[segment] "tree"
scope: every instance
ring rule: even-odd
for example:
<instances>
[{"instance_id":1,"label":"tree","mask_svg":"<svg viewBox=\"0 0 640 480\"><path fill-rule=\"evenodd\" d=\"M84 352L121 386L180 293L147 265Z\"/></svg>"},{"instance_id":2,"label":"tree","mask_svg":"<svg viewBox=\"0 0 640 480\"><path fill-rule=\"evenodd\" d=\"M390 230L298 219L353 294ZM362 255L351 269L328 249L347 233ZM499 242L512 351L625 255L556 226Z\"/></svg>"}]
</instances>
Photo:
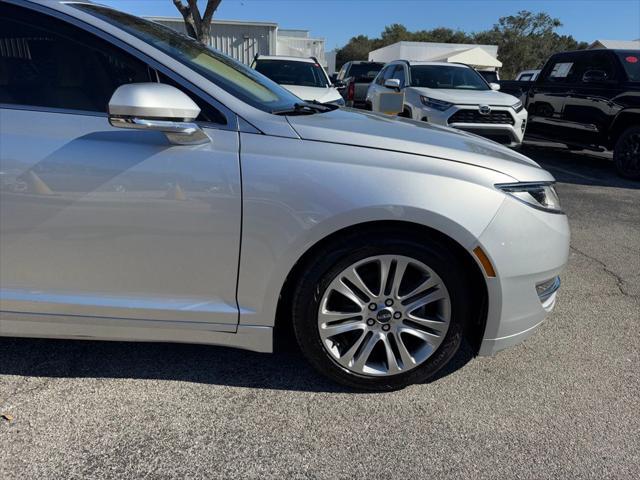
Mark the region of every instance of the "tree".
<instances>
[{"instance_id":1,"label":"tree","mask_svg":"<svg viewBox=\"0 0 640 480\"><path fill-rule=\"evenodd\" d=\"M499 57L503 64L501 72L502 78L513 78L519 71L534 68L540 68L551 54L566 50L582 49L587 47L586 42L578 42L571 36L560 35L555 31L563 25L559 19L551 17L544 12L534 13L522 10L515 15L501 17L491 30L474 34L474 43L481 43L498 45Z\"/></svg>"},{"instance_id":2,"label":"tree","mask_svg":"<svg viewBox=\"0 0 640 480\"><path fill-rule=\"evenodd\" d=\"M501 17L491 29L475 33L469 33L442 27L412 32L402 25L394 24L387 26L378 38L370 38L362 35L354 37L343 47L338 50L336 61L338 67L350 60L366 60L370 51L401 41L449 43L484 44L497 45L499 58L502 62L501 77L505 79L512 78L521 70L541 67L546 59L553 53L568 50L587 48L586 42L577 42L572 36L560 35L555 31L563 25L558 18L553 18L544 12L534 13L527 11L520 11L513 15Z\"/></svg>"},{"instance_id":3,"label":"tree","mask_svg":"<svg viewBox=\"0 0 640 480\"><path fill-rule=\"evenodd\" d=\"M187 4L184 4L182 0L173 0L174 4L183 17L188 35L203 43L208 43L210 35L211 25L213 15L220 4L222 0L207 0L206 8L203 15L201 14L196 0L187 0Z\"/></svg>"},{"instance_id":4,"label":"tree","mask_svg":"<svg viewBox=\"0 0 640 480\"><path fill-rule=\"evenodd\" d=\"M336 55L336 66L339 68L345 63L352 60L367 60L369 51L376 49L373 44L373 41L364 35L359 35L359 36L351 38L345 46L337 50Z\"/></svg>"}]
</instances>

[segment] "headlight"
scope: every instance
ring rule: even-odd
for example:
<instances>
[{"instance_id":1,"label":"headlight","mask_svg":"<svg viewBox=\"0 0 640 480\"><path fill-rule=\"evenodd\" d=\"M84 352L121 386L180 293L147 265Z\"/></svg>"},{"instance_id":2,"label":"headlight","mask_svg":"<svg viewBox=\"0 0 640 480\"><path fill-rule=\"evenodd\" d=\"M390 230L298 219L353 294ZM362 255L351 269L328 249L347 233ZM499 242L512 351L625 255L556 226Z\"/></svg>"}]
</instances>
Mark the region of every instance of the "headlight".
<instances>
[{"instance_id":1,"label":"headlight","mask_svg":"<svg viewBox=\"0 0 640 480\"><path fill-rule=\"evenodd\" d=\"M345 106L346 104L344 98L340 97L340 98L330 102L327 102L330 104L340 106Z\"/></svg>"},{"instance_id":2,"label":"headlight","mask_svg":"<svg viewBox=\"0 0 640 480\"><path fill-rule=\"evenodd\" d=\"M534 208L552 213L563 213L560 207L559 199L552 182L518 182L520 183L498 184L495 185L497 188L518 200Z\"/></svg>"},{"instance_id":3,"label":"headlight","mask_svg":"<svg viewBox=\"0 0 640 480\"><path fill-rule=\"evenodd\" d=\"M521 101L518 101L518 102L512 105L512 107L515 111L516 113L520 112L523 108L523 105Z\"/></svg>"},{"instance_id":4,"label":"headlight","mask_svg":"<svg viewBox=\"0 0 640 480\"><path fill-rule=\"evenodd\" d=\"M435 99L424 96L420 96L421 102L426 106L440 111L444 111L450 108L453 104L451 103Z\"/></svg>"}]
</instances>

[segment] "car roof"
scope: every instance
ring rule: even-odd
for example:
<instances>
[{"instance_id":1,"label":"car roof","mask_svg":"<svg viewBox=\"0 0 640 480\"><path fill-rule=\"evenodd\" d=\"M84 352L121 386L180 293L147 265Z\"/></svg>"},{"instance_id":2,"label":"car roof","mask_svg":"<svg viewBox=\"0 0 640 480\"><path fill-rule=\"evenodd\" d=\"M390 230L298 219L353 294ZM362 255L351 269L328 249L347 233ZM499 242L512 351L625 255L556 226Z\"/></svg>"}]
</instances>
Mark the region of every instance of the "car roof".
<instances>
[{"instance_id":1,"label":"car roof","mask_svg":"<svg viewBox=\"0 0 640 480\"><path fill-rule=\"evenodd\" d=\"M464 68L469 68L467 64L443 62L418 61L397 60L389 63L404 63L413 66L431 65L434 66L450 66Z\"/></svg>"},{"instance_id":2,"label":"car roof","mask_svg":"<svg viewBox=\"0 0 640 480\"><path fill-rule=\"evenodd\" d=\"M272 60L293 61L309 63L317 63L315 59L310 58L306 57L281 56L280 56L276 55L258 55L255 60Z\"/></svg>"},{"instance_id":3,"label":"car roof","mask_svg":"<svg viewBox=\"0 0 640 480\"><path fill-rule=\"evenodd\" d=\"M550 55L553 56L558 56L566 54L573 54L571 55L580 54L585 55L590 53L597 52L602 52L625 53L639 53L640 51L639 49L617 49L597 48L592 49L572 50L560 52Z\"/></svg>"}]
</instances>

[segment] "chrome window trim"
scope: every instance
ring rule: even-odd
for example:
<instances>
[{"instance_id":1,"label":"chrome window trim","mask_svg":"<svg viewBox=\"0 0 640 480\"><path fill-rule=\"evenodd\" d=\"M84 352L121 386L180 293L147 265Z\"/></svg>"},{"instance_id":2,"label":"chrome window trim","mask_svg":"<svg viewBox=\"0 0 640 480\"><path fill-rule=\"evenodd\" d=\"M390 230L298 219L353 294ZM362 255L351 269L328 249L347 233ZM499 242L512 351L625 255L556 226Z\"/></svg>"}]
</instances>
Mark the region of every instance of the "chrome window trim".
<instances>
[{"instance_id":1,"label":"chrome window trim","mask_svg":"<svg viewBox=\"0 0 640 480\"><path fill-rule=\"evenodd\" d=\"M206 128L224 130L239 131L239 116L209 94L174 72L168 67L112 35L69 15L59 11L50 9L43 5L17 0L5 0L8 4L34 11L44 15L52 17L69 24L97 37L126 52L145 64L149 68L160 72L173 80L188 92L220 111L227 121L225 125L207 122L195 122ZM13 109L59 113L74 114L90 116L107 116L107 112L90 112L78 110L17 104L2 104L1 108L6 108L5 105L12 105L8 108L19 107Z\"/></svg>"},{"instance_id":2,"label":"chrome window trim","mask_svg":"<svg viewBox=\"0 0 640 480\"><path fill-rule=\"evenodd\" d=\"M50 113L67 114L84 116L101 117L108 118L108 113L91 111L68 109L52 107L18 104L0 103L0 109L7 110L15 110L39 112Z\"/></svg>"}]
</instances>

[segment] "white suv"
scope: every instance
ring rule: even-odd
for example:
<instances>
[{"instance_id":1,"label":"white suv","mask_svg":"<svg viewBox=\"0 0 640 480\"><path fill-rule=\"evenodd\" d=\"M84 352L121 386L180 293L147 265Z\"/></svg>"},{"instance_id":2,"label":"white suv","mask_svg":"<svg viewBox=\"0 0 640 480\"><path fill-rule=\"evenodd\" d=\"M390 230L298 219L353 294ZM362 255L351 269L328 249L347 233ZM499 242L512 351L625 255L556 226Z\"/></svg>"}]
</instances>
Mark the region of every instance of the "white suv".
<instances>
[{"instance_id":1,"label":"white suv","mask_svg":"<svg viewBox=\"0 0 640 480\"><path fill-rule=\"evenodd\" d=\"M256 56L251 66L256 70L270 79L281 85L295 95L306 101L315 101L321 103L327 103L344 106L345 102L339 91L333 86L325 70L314 57L308 58L281 56Z\"/></svg>"},{"instance_id":2,"label":"white suv","mask_svg":"<svg viewBox=\"0 0 640 480\"><path fill-rule=\"evenodd\" d=\"M404 91L404 110L402 116L435 124L453 127L472 132L510 146L516 146L522 143L528 114L518 99L510 95L498 92L499 85L487 83L481 75L467 65L437 62L412 62L399 60L390 63L382 69L370 86L367 95L367 105L371 107L375 96L393 89L400 89Z\"/></svg>"}]
</instances>

